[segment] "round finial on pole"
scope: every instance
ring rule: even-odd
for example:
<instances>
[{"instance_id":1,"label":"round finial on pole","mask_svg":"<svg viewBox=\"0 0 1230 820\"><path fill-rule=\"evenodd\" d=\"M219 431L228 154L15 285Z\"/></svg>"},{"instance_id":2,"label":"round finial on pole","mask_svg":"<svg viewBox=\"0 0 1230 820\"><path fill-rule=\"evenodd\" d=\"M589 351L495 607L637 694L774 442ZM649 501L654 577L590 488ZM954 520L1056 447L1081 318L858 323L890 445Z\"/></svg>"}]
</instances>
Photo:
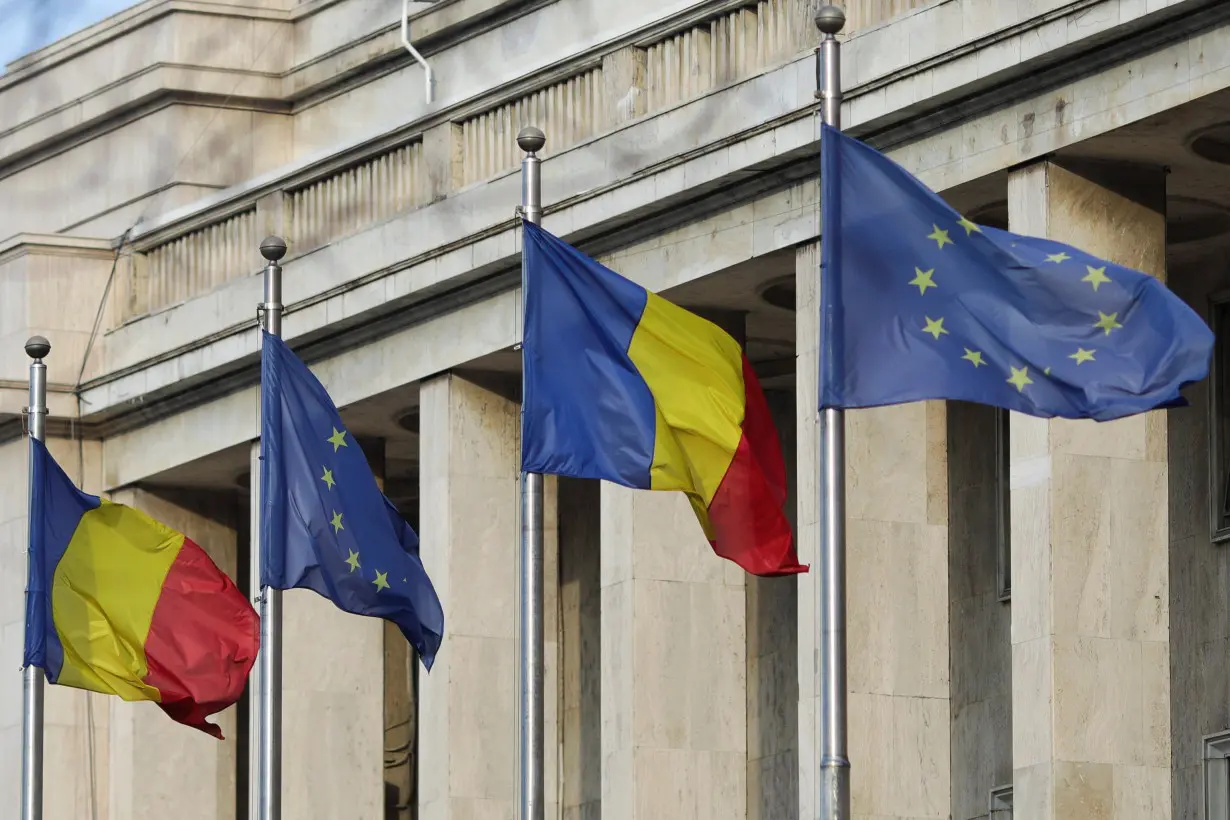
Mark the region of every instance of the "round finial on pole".
<instances>
[{"instance_id":1,"label":"round finial on pole","mask_svg":"<svg viewBox=\"0 0 1230 820\"><path fill-rule=\"evenodd\" d=\"M817 10L814 20L817 27L822 33L828 36L833 36L840 32L846 23L846 15L840 7L833 5L824 5Z\"/></svg>"},{"instance_id":2,"label":"round finial on pole","mask_svg":"<svg viewBox=\"0 0 1230 820\"><path fill-rule=\"evenodd\" d=\"M520 148L527 153L533 154L542 149L545 144L545 135L543 131L538 128L530 126L521 129L517 137L517 143Z\"/></svg>"},{"instance_id":3,"label":"round finial on pole","mask_svg":"<svg viewBox=\"0 0 1230 820\"><path fill-rule=\"evenodd\" d=\"M48 355L51 349L50 343L45 337L39 336L33 336L25 343L25 351L30 358L36 360L42 360Z\"/></svg>"},{"instance_id":4,"label":"round finial on pole","mask_svg":"<svg viewBox=\"0 0 1230 820\"><path fill-rule=\"evenodd\" d=\"M277 236L269 236L260 243L260 251L263 257L270 262L277 263L285 254L287 250L286 242L281 238Z\"/></svg>"}]
</instances>

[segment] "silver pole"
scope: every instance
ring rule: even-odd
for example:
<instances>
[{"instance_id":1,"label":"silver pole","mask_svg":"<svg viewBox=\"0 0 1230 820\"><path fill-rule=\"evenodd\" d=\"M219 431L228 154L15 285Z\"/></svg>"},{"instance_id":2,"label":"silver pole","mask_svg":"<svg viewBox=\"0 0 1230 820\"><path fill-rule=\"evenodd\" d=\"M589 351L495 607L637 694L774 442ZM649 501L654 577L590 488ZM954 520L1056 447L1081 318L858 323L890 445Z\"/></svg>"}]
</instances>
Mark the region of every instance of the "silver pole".
<instances>
[{"instance_id":1,"label":"silver pole","mask_svg":"<svg viewBox=\"0 0 1230 820\"><path fill-rule=\"evenodd\" d=\"M850 765L847 748L846 591L845 564L845 440L844 414L841 410L825 409L820 414L821 469L820 506L822 528L819 559L820 585L816 630L818 645L820 701L816 706L819 724L817 749L818 769L817 819L822 820L847 820L851 817L850 794ZM817 94L821 101L821 114L825 123L840 130L841 123L840 45L835 36L844 26L845 14L838 6L826 5L817 10L814 23L824 36L816 52ZM823 207L834 207L837 203L823 203Z\"/></svg>"},{"instance_id":2,"label":"silver pole","mask_svg":"<svg viewBox=\"0 0 1230 820\"><path fill-rule=\"evenodd\" d=\"M281 814L282 634L282 591L261 586L260 608L259 697L259 820L280 820ZM261 242L260 251L267 262L264 272L264 301L262 305L263 327L270 335L281 336L282 300L282 269L279 262L287 250L286 243L280 237L272 236ZM253 517L256 524L252 537L254 562L261 562L261 500L259 483L251 486L251 498L258 511Z\"/></svg>"},{"instance_id":3,"label":"silver pole","mask_svg":"<svg viewBox=\"0 0 1230 820\"><path fill-rule=\"evenodd\" d=\"M520 766L520 820L544 820L544 639L543 616L544 609L543 578L543 475L523 472L521 483L521 522L520 545L521 556L519 637L521 657L520 670L519 736ZM526 154L522 162L522 211L525 219L537 225L541 223L540 160L535 153L545 146L545 134L537 128L525 127L517 135L517 144ZM526 289L525 255L523 246L522 273L523 321Z\"/></svg>"},{"instance_id":4,"label":"silver pole","mask_svg":"<svg viewBox=\"0 0 1230 820\"><path fill-rule=\"evenodd\" d=\"M44 674L42 668L28 666L23 669L22 774L22 820L43 820L43 743L44 721ZM43 336L33 336L25 343L25 351L32 360L29 367L29 405L27 409L30 438L43 441L45 437L45 424L48 411L46 404L46 366L42 360L50 353L51 345ZM29 469L28 492L28 533L41 524L34 503L35 494L33 460L31 455ZM26 607L29 608L29 593L27 580ZM27 546L27 565L30 560Z\"/></svg>"},{"instance_id":5,"label":"silver pole","mask_svg":"<svg viewBox=\"0 0 1230 820\"><path fill-rule=\"evenodd\" d=\"M247 787L248 809L247 818L260 819L259 762L261 758L260 729L262 714L260 697L261 687L261 668L265 652L258 650L257 658L249 675L248 690L249 694L247 722L249 731L247 765L248 783ZM261 500L260 441L252 442L250 451L249 494L249 553L249 594L252 605L259 612L261 603L260 543L261 517L260 510Z\"/></svg>"}]
</instances>

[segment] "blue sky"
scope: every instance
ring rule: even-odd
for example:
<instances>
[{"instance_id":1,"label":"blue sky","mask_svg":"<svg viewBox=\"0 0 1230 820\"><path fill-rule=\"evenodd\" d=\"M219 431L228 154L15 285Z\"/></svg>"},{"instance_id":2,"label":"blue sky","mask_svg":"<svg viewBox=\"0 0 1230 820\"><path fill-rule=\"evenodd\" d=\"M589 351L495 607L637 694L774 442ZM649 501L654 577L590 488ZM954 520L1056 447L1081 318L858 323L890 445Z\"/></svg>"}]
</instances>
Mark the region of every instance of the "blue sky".
<instances>
[{"instance_id":1,"label":"blue sky","mask_svg":"<svg viewBox=\"0 0 1230 820\"><path fill-rule=\"evenodd\" d=\"M135 3L138 0L0 0L0 14L5 22L0 31L0 68L19 57L79 30Z\"/></svg>"}]
</instances>

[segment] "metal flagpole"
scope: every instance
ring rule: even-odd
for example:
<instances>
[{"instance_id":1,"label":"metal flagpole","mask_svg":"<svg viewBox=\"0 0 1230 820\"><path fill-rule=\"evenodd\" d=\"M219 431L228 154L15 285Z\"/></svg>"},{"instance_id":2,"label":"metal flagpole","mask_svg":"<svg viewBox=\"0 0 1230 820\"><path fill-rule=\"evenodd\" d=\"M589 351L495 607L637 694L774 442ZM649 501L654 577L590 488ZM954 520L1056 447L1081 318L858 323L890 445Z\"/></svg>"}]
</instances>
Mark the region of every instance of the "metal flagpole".
<instances>
[{"instance_id":1,"label":"metal flagpole","mask_svg":"<svg viewBox=\"0 0 1230 820\"><path fill-rule=\"evenodd\" d=\"M258 744L259 820L281 820L282 630L282 591L268 587L259 587L259 570L262 560L262 523L260 485L253 480L250 491L253 508L252 563L257 568L254 574L260 593L260 637L258 690L259 694L259 735ZM260 251L267 262L264 272L264 300L262 306L262 324L265 331L276 336L281 336L282 300L282 270L279 262L287 250L286 243L280 237L270 236L261 242Z\"/></svg>"},{"instance_id":2,"label":"metal flagpole","mask_svg":"<svg viewBox=\"0 0 1230 820\"><path fill-rule=\"evenodd\" d=\"M821 481L820 486L821 538L819 559L820 593L816 627L820 685L820 701L817 705L819 732L817 747L818 771L817 819L822 820L848 820L850 816L850 763L847 756L846 589L845 569L845 432L843 411L825 408L820 416ZM835 36L844 26L845 14L838 6L826 5L817 10L814 23L824 36L816 54L817 90L824 122L834 128L841 128L840 46ZM837 203L822 202L822 207L835 207Z\"/></svg>"},{"instance_id":3,"label":"metal flagpole","mask_svg":"<svg viewBox=\"0 0 1230 820\"><path fill-rule=\"evenodd\" d=\"M43 742L44 720L44 674L42 669L31 665L23 668L22 777L22 820L43 820ZM48 340L40 336L33 336L25 343L25 351L32 360L29 367L29 405L27 409L30 439L44 440L47 411L46 400L46 366L43 361L52 348ZM29 469L28 492L29 513L28 531L40 525L34 507L34 461L31 455ZM26 605L28 612L29 604L29 593L27 580ZM27 578L30 556L27 544Z\"/></svg>"},{"instance_id":4,"label":"metal flagpole","mask_svg":"<svg viewBox=\"0 0 1230 820\"><path fill-rule=\"evenodd\" d=\"M543 503L543 478L541 474L523 473L521 477L521 519L520 550L521 554L519 639L520 651L519 755L520 759L519 820L544 820L544 686ZM517 135L517 144L526 154L522 162L522 216L535 225L541 224L540 160L535 153L545 146L545 134L536 127L525 127ZM524 329L526 282L524 243L522 253L522 316ZM524 400L524 363L521 394Z\"/></svg>"},{"instance_id":5,"label":"metal flagpole","mask_svg":"<svg viewBox=\"0 0 1230 820\"><path fill-rule=\"evenodd\" d=\"M248 819L256 820L260 819L260 802L261 796L259 767L261 743L260 723L262 718L261 701L261 666L265 652L258 649L257 658L249 674L248 683L249 698L247 704L248 745L246 766ZM249 514L249 599L259 614L261 603L260 541L261 533L260 495L261 481L260 440L252 442L250 452L249 491L250 495Z\"/></svg>"}]
</instances>

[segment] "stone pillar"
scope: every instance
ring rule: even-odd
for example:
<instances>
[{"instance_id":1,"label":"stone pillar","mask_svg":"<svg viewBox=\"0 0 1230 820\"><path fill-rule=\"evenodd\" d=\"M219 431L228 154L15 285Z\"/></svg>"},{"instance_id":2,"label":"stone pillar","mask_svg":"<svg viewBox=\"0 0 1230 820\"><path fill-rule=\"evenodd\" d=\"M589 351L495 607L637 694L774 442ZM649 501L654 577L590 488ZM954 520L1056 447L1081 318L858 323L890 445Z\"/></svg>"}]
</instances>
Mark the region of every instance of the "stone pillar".
<instances>
[{"instance_id":1,"label":"stone pillar","mask_svg":"<svg viewBox=\"0 0 1230 820\"><path fill-rule=\"evenodd\" d=\"M423 382L420 388L420 488L422 558L444 606L446 633L432 673L420 675L420 708L418 799L420 820L463 820L514 817L516 808L519 489L519 409L517 403L451 372ZM558 712L558 589L555 481L549 477L544 483L545 785L547 818L557 818Z\"/></svg>"},{"instance_id":2,"label":"stone pillar","mask_svg":"<svg viewBox=\"0 0 1230 820\"><path fill-rule=\"evenodd\" d=\"M1012 663L1014 805L1018 816L1048 820L1170 818L1170 737L1167 418L1161 411L1108 423L1051 421L1015 415L1011 419ZM1012 231L1064 241L1090 253L1160 277L1165 277L1165 182L1163 172L1126 169L1067 169L1049 161L1014 170L1009 179L1009 210Z\"/></svg>"},{"instance_id":3,"label":"stone pillar","mask_svg":"<svg viewBox=\"0 0 1230 820\"><path fill-rule=\"evenodd\" d=\"M283 815L287 817L356 819L385 816L385 732L384 715L385 623L382 619L349 614L313 591L296 589L283 592ZM383 440L357 439L381 488L384 480Z\"/></svg>"},{"instance_id":4,"label":"stone pillar","mask_svg":"<svg viewBox=\"0 0 1230 820\"><path fill-rule=\"evenodd\" d=\"M442 199L459 189L464 183L464 168L462 152L461 126L451 121L447 121L424 131L422 144L424 176L422 184L426 185L423 201L432 202Z\"/></svg>"},{"instance_id":5,"label":"stone pillar","mask_svg":"<svg viewBox=\"0 0 1230 820\"><path fill-rule=\"evenodd\" d=\"M714 555L684 494L629 489L605 482L601 485L601 588L602 820L745 820L747 810L746 630L744 570ZM742 318L710 316L742 342Z\"/></svg>"},{"instance_id":6,"label":"stone pillar","mask_svg":"<svg viewBox=\"0 0 1230 820\"><path fill-rule=\"evenodd\" d=\"M613 126L635 119L647 111L646 74L646 50L635 46L628 46L603 57L604 98L611 107L608 115Z\"/></svg>"},{"instance_id":7,"label":"stone pillar","mask_svg":"<svg viewBox=\"0 0 1230 820\"><path fill-rule=\"evenodd\" d=\"M951 792L953 820L970 820L987 816L990 791L1012 783L1011 603L1000 599L998 550L1001 526L998 520L1007 480L1001 467L1008 457L1000 442L1002 410L991 406L955 401L948 403L950 516L949 521L949 617L951 694Z\"/></svg>"},{"instance_id":8,"label":"stone pillar","mask_svg":"<svg viewBox=\"0 0 1230 820\"><path fill-rule=\"evenodd\" d=\"M747 692L748 820L798 820L799 747L798 742L798 581L795 577L765 578L747 575L745 579L747 602ZM781 439L788 480L786 514L797 534L795 394L766 390L766 397Z\"/></svg>"},{"instance_id":9,"label":"stone pillar","mask_svg":"<svg viewBox=\"0 0 1230 820\"><path fill-rule=\"evenodd\" d=\"M949 779L948 508L946 407L941 401L846 412L847 616L849 754L852 764L852 808L855 815L882 818L949 818ZM815 676L816 601L821 577L814 567L819 543L818 484L820 462L817 418L818 338L818 245L800 247L796 259L799 559L814 568L800 579L798 617L800 776L801 817L814 817L815 795L818 681Z\"/></svg>"},{"instance_id":10,"label":"stone pillar","mask_svg":"<svg viewBox=\"0 0 1230 820\"><path fill-rule=\"evenodd\" d=\"M259 198L256 203L256 217L258 232L261 238L272 235L286 237L290 231L287 197L284 191L278 190L269 193ZM144 255L133 254L143 259Z\"/></svg>"},{"instance_id":11,"label":"stone pillar","mask_svg":"<svg viewBox=\"0 0 1230 820\"><path fill-rule=\"evenodd\" d=\"M897 818L948 818L950 813L948 499L946 406L944 402L919 402L847 413L847 546L850 755L853 762L852 797L855 812Z\"/></svg>"},{"instance_id":12,"label":"stone pillar","mask_svg":"<svg viewBox=\"0 0 1230 820\"><path fill-rule=\"evenodd\" d=\"M22 681L21 665L24 645L24 600L28 514L26 498L27 445L25 439L15 439L0 445L0 468L5 475L14 477L8 485L8 491L0 495L0 806L20 807L21 769Z\"/></svg>"},{"instance_id":13,"label":"stone pillar","mask_svg":"<svg viewBox=\"0 0 1230 820\"><path fill-rule=\"evenodd\" d=\"M149 703L127 703L116 697L105 699L110 712L110 817L150 820L169 817L225 820L236 816L237 752L241 741L235 706L212 717L222 730L225 740L221 742L198 731L188 729L170 720L160 709ZM113 501L139 509L166 525L180 531L197 543L223 571L235 579L238 571L238 541L233 519L235 505L197 494L193 510L147 490L129 489L110 494Z\"/></svg>"},{"instance_id":14,"label":"stone pillar","mask_svg":"<svg viewBox=\"0 0 1230 820\"><path fill-rule=\"evenodd\" d=\"M818 735L816 702L819 692L815 654L817 648L815 615L820 579L816 564L820 540L818 479L820 463L818 414L819 322L819 243L810 243L797 248L795 265L796 353L796 415L795 419L796 499L795 538L799 562L812 568L798 577L797 614L798 748L798 817L811 818L816 816L817 770L816 743Z\"/></svg>"},{"instance_id":15,"label":"stone pillar","mask_svg":"<svg viewBox=\"0 0 1230 820\"><path fill-rule=\"evenodd\" d=\"M14 817L20 802L22 691L21 663L24 649L24 599L28 521L27 491L28 445L24 438L0 444L0 471L14 479L0 498L0 806L12 808ZM106 814L108 802L108 739L110 698L83 690L48 685L45 689L44 770L44 815L47 820L73 820ZM101 481L101 449L98 442L76 442L48 437L48 449L72 480L82 482L86 491L97 492Z\"/></svg>"},{"instance_id":16,"label":"stone pillar","mask_svg":"<svg viewBox=\"0 0 1230 820\"><path fill-rule=\"evenodd\" d=\"M561 604L561 691L563 804L561 817L565 820L601 820L602 774L601 717L600 597L600 483L592 480L559 479L560 590Z\"/></svg>"},{"instance_id":17,"label":"stone pillar","mask_svg":"<svg viewBox=\"0 0 1230 820\"><path fill-rule=\"evenodd\" d=\"M384 790L382 800L385 820L410 820L413 810L412 801L415 782L414 744L416 729L417 708L414 693L416 654L394 621L383 621L383 737L382 750ZM378 488L386 494L387 458L385 439L364 437L357 440L374 474Z\"/></svg>"}]
</instances>

